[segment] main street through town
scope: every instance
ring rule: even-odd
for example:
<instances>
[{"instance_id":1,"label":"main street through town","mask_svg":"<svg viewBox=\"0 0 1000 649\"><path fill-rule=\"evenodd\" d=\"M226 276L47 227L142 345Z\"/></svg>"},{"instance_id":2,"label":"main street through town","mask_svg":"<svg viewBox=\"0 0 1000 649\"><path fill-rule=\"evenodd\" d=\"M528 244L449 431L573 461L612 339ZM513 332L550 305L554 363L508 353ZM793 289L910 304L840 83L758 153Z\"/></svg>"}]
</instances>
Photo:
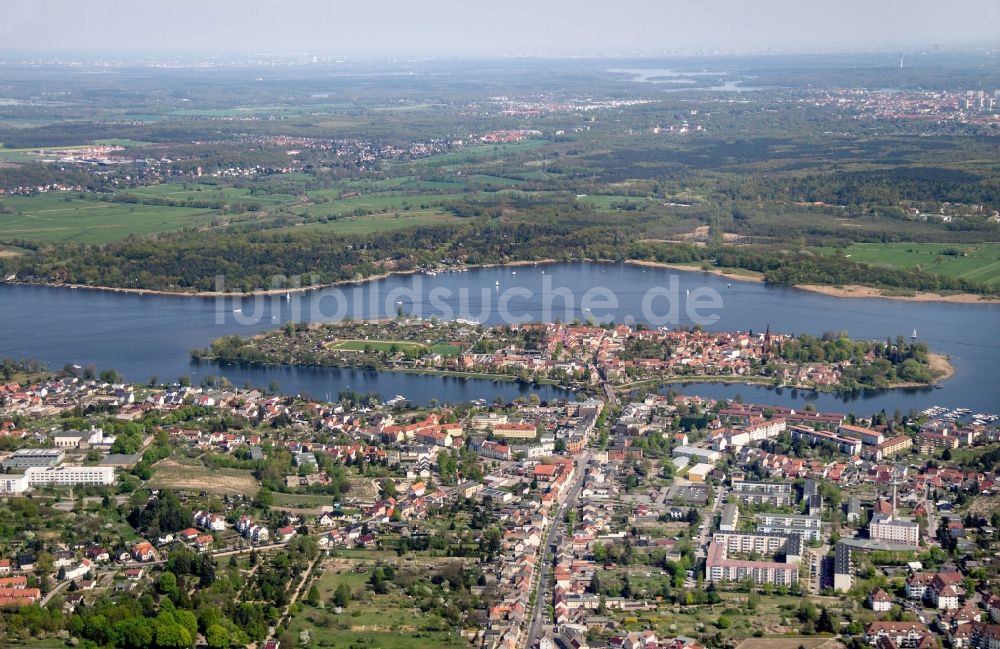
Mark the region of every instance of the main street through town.
<instances>
[{"instance_id":1,"label":"main street through town","mask_svg":"<svg viewBox=\"0 0 1000 649\"><path fill-rule=\"evenodd\" d=\"M535 602L525 639L524 647L534 647L544 621L545 607L551 596L548 583L553 554L553 547L558 530L562 528L565 515L569 508L576 506L583 483L587 465L592 455L588 452L584 452L578 458L576 464L576 475L572 486L567 492L553 516L541 549L539 561L539 578L536 590Z\"/></svg>"}]
</instances>

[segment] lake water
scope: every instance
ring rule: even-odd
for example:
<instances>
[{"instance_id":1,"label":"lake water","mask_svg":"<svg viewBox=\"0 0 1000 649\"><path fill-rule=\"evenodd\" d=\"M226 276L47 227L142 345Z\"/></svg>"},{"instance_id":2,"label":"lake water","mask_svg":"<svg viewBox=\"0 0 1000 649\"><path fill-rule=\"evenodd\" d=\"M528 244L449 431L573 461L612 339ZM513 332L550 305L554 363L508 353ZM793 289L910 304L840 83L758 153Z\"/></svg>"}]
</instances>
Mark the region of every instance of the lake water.
<instances>
[{"instance_id":1,"label":"lake water","mask_svg":"<svg viewBox=\"0 0 1000 649\"><path fill-rule=\"evenodd\" d=\"M224 375L239 387L248 381L261 388L275 380L284 392L305 392L316 398L334 397L341 389L378 392L388 398L400 393L416 403L448 402L500 396L507 399L536 392L544 399L567 395L551 387L534 388L511 383L324 368L246 368L191 362L189 349L207 346L214 338L233 333L248 335L279 326L286 321L328 321L343 318L378 318L403 313L446 319L461 317L485 323L596 318L657 325L702 323L711 330L764 330L819 335L828 330L844 330L853 338L883 339L916 332L934 351L951 356L957 374L940 389L892 390L845 397L751 386L708 384L674 386L682 392L720 398L741 395L746 401L800 406L812 401L820 409L869 414L879 409L908 411L934 404L991 412L1000 412L1000 305L911 302L880 299L840 299L790 288L729 280L704 273L648 268L625 264L563 263L548 265L475 269L461 273L400 276L290 296L215 299L147 295L0 284L0 356L41 359L54 369L69 363L117 369L131 381L142 382L154 375L165 381L189 374L196 383L206 375Z\"/></svg>"}]
</instances>

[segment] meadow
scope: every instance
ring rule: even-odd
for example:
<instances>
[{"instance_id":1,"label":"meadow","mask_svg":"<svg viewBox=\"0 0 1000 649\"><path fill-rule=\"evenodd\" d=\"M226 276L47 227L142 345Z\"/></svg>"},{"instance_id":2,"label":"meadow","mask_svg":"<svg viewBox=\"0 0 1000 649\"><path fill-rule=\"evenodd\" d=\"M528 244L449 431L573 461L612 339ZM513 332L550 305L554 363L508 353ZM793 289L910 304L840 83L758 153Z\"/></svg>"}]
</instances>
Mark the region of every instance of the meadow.
<instances>
[{"instance_id":1,"label":"meadow","mask_svg":"<svg viewBox=\"0 0 1000 649\"><path fill-rule=\"evenodd\" d=\"M247 188L230 187L208 183L192 182L149 185L129 190L125 193L143 198L161 198L173 201L221 201L258 203L263 208L273 207L294 202L296 197L286 194L274 194L263 192L255 192Z\"/></svg>"},{"instance_id":2,"label":"meadow","mask_svg":"<svg viewBox=\"0 0 1000 649\"><path fill-rule=\"evenodd\" d=\"M50 193L34 196L13 196L0 200L7 213L0 214L0 240L42 243L68 243L103 244L134 236L142 236L210 224L218 215L217 211L194 208L143 205L105 202L86 197L81 199L77 194L62 194Z\"/></svg>"},{"instance_id":3,"label":"meadow","mask_svg":"<svg viewBox=\"0 0 1000 649\"><path fill-rule=\"evenodd\" d=\"M949 277L962 278L995 288L1000 287L1000 243L989 242L972 244L930 243L853 244L844 250L844 254L854 261L875 265L903 269L919 268L925 271Z\"/></svg>"},{"instance_id":4,"label":"meadow","mask_svg":"<svg viewBox=\"0 0 1000 649\"><path fill-rule=\"evenodd\" d=\"M192 492L204 492L217 495L255 495L260 486L249 471L237 469L211 468L198 465L181 464L171 459L161 461L154 465L155 473L147 483L148 488Z\"/></svg>"}]
</instances>

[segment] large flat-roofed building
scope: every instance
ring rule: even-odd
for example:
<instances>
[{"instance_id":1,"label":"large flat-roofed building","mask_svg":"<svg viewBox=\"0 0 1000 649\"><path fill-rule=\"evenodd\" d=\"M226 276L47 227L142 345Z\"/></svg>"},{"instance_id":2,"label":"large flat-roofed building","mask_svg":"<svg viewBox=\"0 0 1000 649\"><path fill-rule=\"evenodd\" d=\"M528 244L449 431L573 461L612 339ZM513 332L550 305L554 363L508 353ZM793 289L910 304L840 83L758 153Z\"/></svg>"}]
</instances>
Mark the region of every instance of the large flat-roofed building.
<instances>
[{"instance_id":1,"label":"large flat-roofed building","mask_svg":"<svg viewBox=\"0 0 1000 649\"><path fill-rule=\"evenodd\" d=\"M852 550L850 546L844 543L839 543L835 546L834 559L833 587L836 592L846 592L852 589L853 584L852 561Z\"/></svg>"},{"instance_id":2,"label":"large flat-roofed building","mask_svg":"<svg viewBox=\"0 0 1000 649\"><path fill-rule=\"evenodd\" d=\"M866 454L869 458L880 461L890 456L912 447L912 438L907 435L900 435L886 440L866 450Z\"/></svg>"},{"instance_id":3,"label":"large flat-roofed building","mask_svg":"<svg viewBox=\"0 0 1000 649\"><path fill-rule=\"evenodd\" d=\"M846 424L840 424L837 429L838 434L859 439L865 446L874 446L880 444L884 441L884 437L882 433L872 429Z\"/></svg>"},{"instance_id":4,"label":"large flat-roofed building","mask_svg":"<svg viewBox=\"0 0 1000 649\"><path fill-rule=\"evenodd\" d=\"M719 530L722 532L734 532L738 530L739 509L736 503L729 502L723 508L720 520Z\"/></svg>"},{"instance_id":5,"label":"large flat-roofed building","mask_svg":"<svg viewBox=\"0 0 1000 649\"><path fill-rule=\"evenodd\" d=\"M687 479L693 482L704 483L707 477L714 467L712 464L706 463L698 463L689 469L686 475Z\"/></svg>"},{"instance_id":6,"label":"large flat-roofed building","mask_svg":"<svg viewBox=\"0 0 1000 649\"><path fill-rule=\"evenodd\" d=\"M23 449L14 452L11 456L7 457L2 463L3 470L21 470L33 467L49 467L54 466L63 460L65 456L65 451L61 449Z\"/></svg>"},{"instance_id":7,"label":"large flat-roofed building","mask_svg":"<svg viewBox=\"0 0 1000 649\"><path fill-rule=\"evenodd\" d=\"M869 525L869 535L871 539L887 543L898 543L916 547L919 546L919 524L915 521L899 518L893 515L875 514L872 518Z\"/></svg>"},{"instance_id":8,"label":"large flat-roofed building","mask_svg":"<svg viewBox=\"0 0 1000 649\"><path fill-rule=\"evenodd\" d=\"M0 493L7 494L17 494L24 493L28 488L27 480L23 474L15 475L0 475Z\"/></svg>"},{"instance_id":9,"label":"large flat-roofed building","mask_svg":"<svg viewBox=\"0 0 1000 649\"><path fill-rule=\"evenodd\" d=\"M115 484L115 471L113 467L90 466L61 466L59 467L33 467L26 470L24 476L29 486L103 486Z\"/></svg>"},{"instance_id":10,"label":"large flat-roofed building","mask_svg":"<svg viewBox=\"0 0 1000 649\"><path fill-rule=\"evenodd\" d=\"M813 445L821 443L827 443L835 445L840 452L851 455L855 455L860 453L862 448L862 441L857 438L839 434L831 431L823 430L815 430L810 427L798 425L794 425L789 427L790 436L794 439L803 439L808 441Z\"/></svg>"},{"instance_id":11,"label":"large flat-roofed building","mask_svg":"<svg viewBox=\"0 0 1000 649\"><path fill-rule=\"evenodd\" d=\"M705 449L686 445L682 445L673 449L672 454L673 457L688 457L696 461L704 463L715 463L721 456L720 452L712 449Z\"/></svg>"},{"instance_id":12,"label":"large flat-roofed building","mask_svg":"<svg viewBox=\"0 0 1000 649\"><path fill-rule=\"evenodd\" d=\"M706 560L706 576L709 581L716 582L741 582L749 580L759 584L768 583L778 585L789 585L797 582L799 568L797 564L791 563L781 563L773 561L758 561L735 559L729 559L729 544L723 539L719 539L718 536L710 542Z\"/></svg>"},{"instance_id":13,"label":"large flat-roofed building","mask_svg":"<svg viewBox=\"0 0 1000 649\"><path fill-rule=\"evenodd\" d=\"M732 493L742 502L753 504L768 504L778 507L791 505L793 497L792 483L773 483L740 481L732 483Z\"/></svg>"},{"instance_id":14,"label":"large flat-roofed building","mask_svg":"<svg viewBox=\"0 0 1000 649\"><path fill-rule=\"evenodd\" d=\"M727 553L732 554L741 553L746 554L753 553L774 555L779 554L785 554L787 563L798 563L802 550L802 542L800 537L777 534L756 532L752 533L738 532L719 532L713 535L713 540L726 546Z\"/></svg>"},{"instance_id":15,"label":"large flat-roofed building","mask_svg":"<svg viewBox=\"0 0 1000 649\"><path fill-rule=\"evenodd\" d=\"M806 515L774 514L766 513L755 515L755 522L756 529L761 532L793 535L797 535L808 541L819 541L822 537L822 523L819 517Z\"/></svg>"}]
</instances>

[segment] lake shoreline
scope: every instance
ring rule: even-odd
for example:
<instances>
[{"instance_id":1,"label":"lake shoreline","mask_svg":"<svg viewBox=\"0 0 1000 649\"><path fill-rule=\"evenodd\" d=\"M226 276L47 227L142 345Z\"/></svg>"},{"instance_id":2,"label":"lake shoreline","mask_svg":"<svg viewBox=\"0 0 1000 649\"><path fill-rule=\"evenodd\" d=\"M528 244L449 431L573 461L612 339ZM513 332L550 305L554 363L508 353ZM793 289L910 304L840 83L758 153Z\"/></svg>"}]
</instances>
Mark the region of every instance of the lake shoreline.
<instances>
[{"instance_id":1,"label":"lake shoreline","mask_svg":"<svg viewBox=\"0 0 1000 649\"><path fill-rule=\"evenodd\" d=\"M1000 298L967 293L945 294L917 291L912 295L898 295L884 294L882 288L860 285L848 285L838 286L832 285L796 284L791 288L822 294L830 297L855 299L862 298L877 298L913 302L938 302L962 304L1000 304ZM735 272L731 269L721 268L702 268L683 264L640 260L626 260L625 264L656 268L665 268L689 272L701 272L739 281L765 283L763 274L746 270L746 274Z\"/></svg>"},{"instance_id":2,"label":"lake shoreline","mask_svg":"<svg viewBox=\"0 0 1000 649\"><path fill-rule=\"evenodd\" d=\"M275 289L264 289L247 292L203 291L171 291L159 289L121 288L115 287L48 282L2 281L0 285L54 288L76 290L84 290L127 294L172 297L188 297L208 299L217 298L237 298L268 297L299 294L342 286L359 285L391 278L395 276L403 276L433 273L442 273L457 272L488 268L521 267L525 266L558 264L560 260L550 259L540 260L518 260L495 264L470 264L438 270L432 269L394 270L360 278L306 286Z\"/></svg>"},{"instance_id":3,"label":"lake shoreline","mask_svg":"<svg viewBox=\"0 0 1000 649\"><path fill-rule=\"evenodd\" d=\"M44 282L5 281L0 284L108 292L117 293L174 297L215 298L236 298L269 297L300 294L324 289L375 282L393 277L422 274L458 272L488 268L509 268L566 263L555 259L547 258L538 260L515 260L493 264L469 264L441 269L419 269L387 271L360 278L307 286L257 290L248 292L206 291L173 291L157 289L124 288L66 283ZM861 299L885 299L909 302L935 302L959 304L1000 304L1000 297L990 297L967 293L945 294L917 291L912 295L887 295L882 292L888 289L861 285L841 285L794 284L789 287L837 298ZM634 259L627 259L620 263L634 266L669 269L693 273L704 273L742 282L765 283L763 274L752 271L739 272L726 268L703 268L683 264ZM585 259L576 263L618 263L613 260Z\"/></svg>"}]
</instances>

